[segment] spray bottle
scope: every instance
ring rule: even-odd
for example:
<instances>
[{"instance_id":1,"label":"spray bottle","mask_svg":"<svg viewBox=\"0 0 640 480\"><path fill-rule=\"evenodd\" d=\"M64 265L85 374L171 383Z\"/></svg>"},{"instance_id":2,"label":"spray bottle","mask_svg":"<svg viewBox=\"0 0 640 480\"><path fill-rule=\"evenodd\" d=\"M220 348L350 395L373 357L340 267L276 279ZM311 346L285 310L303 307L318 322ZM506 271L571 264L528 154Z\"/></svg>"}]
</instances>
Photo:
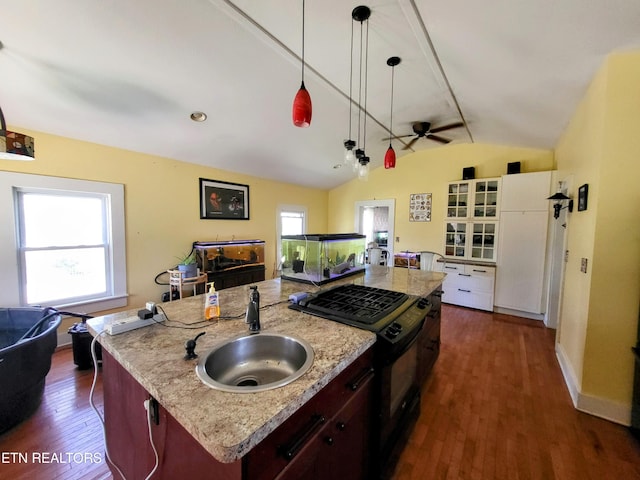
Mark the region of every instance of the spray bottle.
<instances>
[{"instance_id":1,"label":"spray bottle","mask_svg":"<svg viewBox=\"0 0 640 480\"><path fill-rule=\"evenodd\" d=\"M205 308L204 315L206 320L212 320L212 319L220 316L220 310L218 293L215 289L214 282L209 283L210 289L206 295L205 302Z\"/></svg>"}]
</instances>

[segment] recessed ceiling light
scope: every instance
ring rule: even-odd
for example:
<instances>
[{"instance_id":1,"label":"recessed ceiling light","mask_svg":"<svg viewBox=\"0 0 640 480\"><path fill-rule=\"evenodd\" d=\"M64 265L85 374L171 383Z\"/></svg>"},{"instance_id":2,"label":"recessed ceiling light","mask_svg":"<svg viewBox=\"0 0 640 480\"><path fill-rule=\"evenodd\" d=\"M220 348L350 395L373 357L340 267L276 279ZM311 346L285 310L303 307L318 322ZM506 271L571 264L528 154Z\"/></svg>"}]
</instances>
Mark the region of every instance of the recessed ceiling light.
<instances>
[{"instance_id":1,"label":"recessed ceiling light","mask_svg":"<svg viewBox=\"0 0 640 480\"><path fill-rule=\"evenodd\" d=\"M199 122L203 122L207 119L207 115L203 112L199 111L194 111L196 112L191 113L190 117L192 121Z\"/></svg>"}]
</instances>

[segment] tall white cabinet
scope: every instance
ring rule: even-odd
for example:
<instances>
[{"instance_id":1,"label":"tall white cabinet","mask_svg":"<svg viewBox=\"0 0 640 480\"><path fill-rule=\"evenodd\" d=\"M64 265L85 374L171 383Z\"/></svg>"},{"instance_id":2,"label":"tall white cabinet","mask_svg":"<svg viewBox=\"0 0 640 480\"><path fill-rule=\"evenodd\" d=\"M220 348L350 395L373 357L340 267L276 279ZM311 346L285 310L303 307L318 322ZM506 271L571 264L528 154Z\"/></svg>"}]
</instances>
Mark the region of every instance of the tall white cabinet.
<instances>
[{"instance_id":1,"label":"tall white cabinet","mask_svg":"<svg viewBox=\"0 0 640 480\"><path fill-rule=\"evenodd\" d=\"M545 297L544 293L547 238L549 219L550 201L546 199L550 195L551 181L551 171L507 175L502 178L500 208L499 233L494 303L496 307L530 313L536 316L544 313Z\"/></svg>"}]
</instances>

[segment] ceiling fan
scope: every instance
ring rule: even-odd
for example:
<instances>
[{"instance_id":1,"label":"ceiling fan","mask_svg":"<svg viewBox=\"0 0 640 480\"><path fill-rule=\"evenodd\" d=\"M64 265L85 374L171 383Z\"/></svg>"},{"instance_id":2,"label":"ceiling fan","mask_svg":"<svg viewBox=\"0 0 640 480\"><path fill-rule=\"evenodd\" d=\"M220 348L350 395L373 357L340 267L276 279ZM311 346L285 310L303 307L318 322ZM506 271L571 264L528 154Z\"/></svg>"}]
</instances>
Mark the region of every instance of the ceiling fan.
<instances>
[{"instance_id":1,"label":"ceiling fan","mask_svg":"<svg viewBox=\"0 0 640 480\"><path fill-rule=\"evenodd\" d=\"M464 126L464 122L458 122L438 127L431 128L431 122L414 122L412 128L414 133L412 134L391 137L397 139L411 137L415 137L401 149L404 150L410 149L417 140L421 138L426 138L440 143L447 144L451 142L452 140L435 134L451 129L458 128ZM383 140L388 140L389 138Z\"/></svg>"}]
</instances>

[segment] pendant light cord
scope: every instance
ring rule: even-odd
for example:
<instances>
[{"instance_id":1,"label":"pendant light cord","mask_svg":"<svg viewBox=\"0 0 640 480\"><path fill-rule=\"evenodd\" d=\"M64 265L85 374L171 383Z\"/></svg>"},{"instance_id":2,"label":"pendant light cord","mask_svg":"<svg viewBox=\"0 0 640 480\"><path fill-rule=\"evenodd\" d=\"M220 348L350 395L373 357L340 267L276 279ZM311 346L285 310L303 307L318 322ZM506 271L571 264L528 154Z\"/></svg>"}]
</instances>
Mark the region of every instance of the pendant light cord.
<instances>
[{"instance_id":1,"label":"pendant light cord","mask_svg":"<svg viewBox=\"0 0 640 480\"><path fill-rule=\"evenodd\" d=\"M391 94L390 116L390 130L389 147L392 148L393 126L393 110L394 88L394 78L395 66L392 66L392 73Z\"/></svg>"},{"instance_id":2,"label":"pendant light cord","mask_svg":"<svg viewBox=\"0 0 640 480\"><path fill-rule=\"evenodd\" d=\"M351 140L352 132L352 108L353 104L352 99L353 65L353 51L354 29L354 25L353 27L354 22L352 20L351 27L351 38L350 61L350 74L349 79L350 77L349 92L349 131L348 140Z\"/></svg>"},{"instance_id":3,"label":"pendant light cord","mask_svg":"<svg viewBox=\"0 0 640 480\"><path fill-rule=\"evenodd\" d=\"M366 151L366 134L367 112L367 98L368 76L368 40L369 34L368 21L367 19L366 32L366 38L365 43L366 41L365 60L365 73L364 96L364 115L363 138L363 150Z\"/></svg>"},{"instance_id":4,"label":"pendant light cord","mask_svg":"<svg viewBox=\"0 0 640 480\"><path fill-rule=\"evenodd\" d=\"M361 130L362 96L362 59L363 37L363 26L361 21L360 24L360 40L359 63L359 77L358 100L358 134L357 139L358 147L359 149L361 144L360 139Z\"/></svg>"},{"instance_id":5,"label":"pendant light cord","mask_svg":"<svg viewBox=\"0 0 640 480\"><path fill-rule=\"evenodd\" d=\"M305 55L305 0L303 0L302 3L302 67L301 72L302 78L301 82L303 86L304 85L304 81Z\"/></svg>"}]
</instances>

